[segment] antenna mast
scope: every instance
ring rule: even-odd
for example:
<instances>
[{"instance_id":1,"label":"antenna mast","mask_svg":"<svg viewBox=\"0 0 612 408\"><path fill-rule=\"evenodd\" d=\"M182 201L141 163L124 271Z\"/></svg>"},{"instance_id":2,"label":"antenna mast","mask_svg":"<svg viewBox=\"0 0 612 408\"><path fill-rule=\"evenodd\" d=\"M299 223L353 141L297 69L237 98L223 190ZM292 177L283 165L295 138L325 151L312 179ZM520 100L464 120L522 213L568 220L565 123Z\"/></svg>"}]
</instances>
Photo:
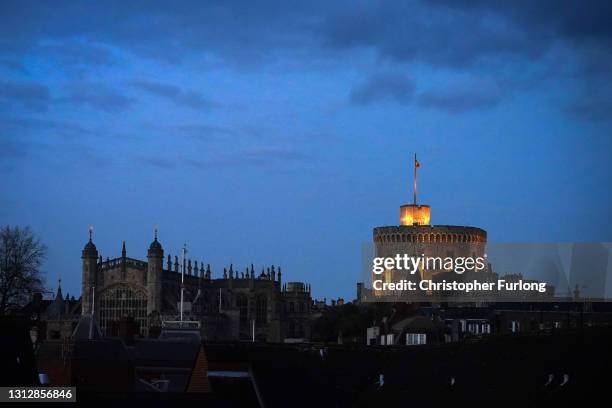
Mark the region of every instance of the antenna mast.
<instances>
[{"instance_id":1,"label":"antenna mast","mask_svg":"<svg viewBox=\"0 0 612 408\"><path fill-rule=\"evenodd\" d=\"M95 314L95 284L92 288L92 299L91 312L89 330L89 335L88 337L90 340L93 339L93 329Z\"/></svg>"},{"instance_id":2,"label":"antenna mast","mask_svg":"<svg viewBox=\"0 0 612 408\"><path fill-rule=\"evenodd\" d=\"M180 319L181 323L183 321L184 299L184 282L185 262L185 258L187 250L186 247L186 243L185 243L182 250L182 264L181 279L181 283L180 304Z\"/></svg>"},{"instance_id":3,"label":"antenna mast","mask_svg":"<svg viewBox=\"0 0 612 408\"><path fill-rule=\"evenodd\" d=\"M415 152L414 157L414 172L413 191L413 203L416 207L417 201L416 195L417 193L417 168L420 167L420 163L418 161Z\"/></svg>"}]
</instances>

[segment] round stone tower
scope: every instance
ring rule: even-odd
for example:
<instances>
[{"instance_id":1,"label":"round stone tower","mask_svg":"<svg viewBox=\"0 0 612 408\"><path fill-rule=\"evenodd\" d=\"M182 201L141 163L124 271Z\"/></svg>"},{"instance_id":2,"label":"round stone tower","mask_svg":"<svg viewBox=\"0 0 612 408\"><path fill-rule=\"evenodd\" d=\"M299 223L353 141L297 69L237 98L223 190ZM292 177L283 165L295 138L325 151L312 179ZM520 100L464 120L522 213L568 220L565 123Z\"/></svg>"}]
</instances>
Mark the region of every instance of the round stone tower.
<instances>
[{"instance_id":1,"label":"round stone tower","mask_svg":"<svg viewBox=\"0 0 612 408\"><path fill-rule=\"evenodd\" d=\"M423 204L417 204L416 197L416 170L421 166L415 157L414 176L414 200L412 204L405 204L400 206L399 225L375 227L373 233L374 256L387 258L405 254L411 257L438 257L445 258L474 257L484 257L487 238L486 231L477 227L448 225L431 225L431 206ZM441 272L449 272L441 268L437 269L426 269L420 268L416 276L404 276L396 270L392 280L387 272L383 280L394 281L401 279L415 280L430 279Z\"/></svg>"}]
</instances>

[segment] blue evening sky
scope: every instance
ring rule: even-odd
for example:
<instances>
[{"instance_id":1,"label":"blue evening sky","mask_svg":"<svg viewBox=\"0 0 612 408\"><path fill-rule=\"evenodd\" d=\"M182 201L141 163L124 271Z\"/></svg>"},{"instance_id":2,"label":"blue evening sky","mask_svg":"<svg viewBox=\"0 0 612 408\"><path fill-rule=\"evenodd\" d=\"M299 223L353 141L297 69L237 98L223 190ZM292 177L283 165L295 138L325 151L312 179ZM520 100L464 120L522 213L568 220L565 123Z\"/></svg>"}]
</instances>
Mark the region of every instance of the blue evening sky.
<instances>
[{"instance_id":1,"label":"blue evening sky","mask_svg":"<svg viewBox=\"0 0 612 408\"><path fill-rule=\"evenodd\" d=\"M129 256L144 259L156 224L165 253L175 255L185 241L194 260L212 264L214 277L232 262L235 267L281 265L285 280L310 281L315 298L353 297L360 274L360 245L371 240L373 226L398 224L398 206L411 200L412 156L416 151L420 161L419 200L432 206L432 223L478 226L487 230L491 241L612 241L612 174L609 163L612 153L612 7L609 2L515 1L502 6L498 1L438 1L430 2L345 1L333 2L185 2L181 1L55 2L3 1L0 5L0 224L30 226L49 247L45 269L50 290L61 276L65 292L80 293L80 255L90 224L95 228L94 241L104 258L119 256L123 239Z\"/></svg>"}]
</instances>

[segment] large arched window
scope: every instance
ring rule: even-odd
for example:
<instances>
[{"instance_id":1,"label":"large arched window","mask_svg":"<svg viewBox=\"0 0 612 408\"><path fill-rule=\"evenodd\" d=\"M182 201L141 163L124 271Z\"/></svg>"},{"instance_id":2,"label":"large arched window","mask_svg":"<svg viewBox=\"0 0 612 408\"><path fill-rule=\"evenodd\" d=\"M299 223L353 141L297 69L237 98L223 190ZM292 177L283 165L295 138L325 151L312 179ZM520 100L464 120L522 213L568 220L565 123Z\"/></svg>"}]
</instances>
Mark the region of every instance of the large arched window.
<instances>
[{"instance_id":1,"label":"large arched window","mask_svg":"<svg viewBox=\"0 0 612 408\"><path fill-rule=\"evenodd\" d=\"M256 299L256 320L257 324L266 324L267 322L267 299L265 295L258 295Z\"/></svg>"},{"instance_id":2,"label":"large arched window","mask_svg":"<svg viewBox=\"0 0 612 408\"><path fill-rule=\"evenodd\" d=\"M140 335L146 335L148 331L147 312L147 297L144 291L130 285L124 284L118 284L103 290L100 296L99 306L100 328L105 335L111 335L110 330L112 323L125 318L133 318L139 329Z\"/></svg>"},{"instance_id":3,"label":"large arched window","mask_svg":"<svg viewBox=\"0 0 612 408\"><path fill-rule=\"evenodd\" d=\"M241 293L239 293L236 297L236 305L239 310L239 321L241 326L247 325L248 321L248 299L246 295Z\"/></svg>"}]
</instances>

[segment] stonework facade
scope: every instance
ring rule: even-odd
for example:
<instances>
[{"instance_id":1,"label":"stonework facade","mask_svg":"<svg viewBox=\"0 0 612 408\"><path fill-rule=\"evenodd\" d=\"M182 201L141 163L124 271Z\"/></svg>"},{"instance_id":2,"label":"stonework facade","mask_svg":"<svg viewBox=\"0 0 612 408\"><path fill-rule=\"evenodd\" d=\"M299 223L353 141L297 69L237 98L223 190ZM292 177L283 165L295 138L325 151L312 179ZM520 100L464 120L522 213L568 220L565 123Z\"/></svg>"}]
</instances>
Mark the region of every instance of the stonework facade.
<instances>
[{"instance_id":1,"label":"stonework facade","mask_svg":"<svg viewBox=\"0 0 612 408\"><path fill-rule=\"evenodd\" d=\"M440 257L473 257L484 257L487 238L487 234L485 230L476 227L464 226L432 225L401 225L374 228L373 233L374 252L376 257L393 257L397 254L407 254L411 256ZM421 273L427 272L430 276L421 276L422 279L430 279L444 270L430 270ZM400 278L407 278L405 275Z\"/></svg>"},{"instance_id":2,"label":"stonework facade","mask_svg":"<svg viewBox=\"0 0 612 408\"><path fill-rule=\"evenodd\" d=\"M480 228L468 226L440 225L430 225L431 206L420 204L413 203L400 206L400 225L375 227L373 231L373 256L377 258L393 258L405 255L415 258L455 259L459 258L486 259L485 252L487 240L487 232ZM384 283L412 282L417 283L422 280L442 280L450 273L450 278L454 280L458 279L458 275L452 273L443 267L443 262L426 267L422 263L416 271L411 270L387 269L379 276L372 271L371 278L373 282L378 279ZM377 296L398 296L403 293L399 291L372 290L364 292L362 288L358 288L358 295L361 299L363 294L371 293ZM420 290L408 293L429 294ZM489 267L485 264L484 273L489 272Z\"/></svg>"},{"instance_id":3,"label":"stonework facade","mask_svg":"<svg viewBox=\"0 0 612 408\"><path fill-rule=\"evenodd\" d=\"M311 295L309 285L299 282L293 282L283 285L281 268L273 266L263 269L256 275L253 264L242 271L235 271L232 265L224 269L222 277L213 278L210 265L185 260L183 309L185 319L201 321L202 337L209 340L249 340L279 342L291 338L307 339L310 334ZM153 336L159 329L163 320L178 320L180 311L181 275L178 257L164 256L164 251L156 236L149 248L146 261L128 257L124 241L121 257L103 260L90 237L82 252L82 315L94 313L104 335L114 335L119 321L126 318L134 319L142 336Z\"/></svg>"}]
</instances>

